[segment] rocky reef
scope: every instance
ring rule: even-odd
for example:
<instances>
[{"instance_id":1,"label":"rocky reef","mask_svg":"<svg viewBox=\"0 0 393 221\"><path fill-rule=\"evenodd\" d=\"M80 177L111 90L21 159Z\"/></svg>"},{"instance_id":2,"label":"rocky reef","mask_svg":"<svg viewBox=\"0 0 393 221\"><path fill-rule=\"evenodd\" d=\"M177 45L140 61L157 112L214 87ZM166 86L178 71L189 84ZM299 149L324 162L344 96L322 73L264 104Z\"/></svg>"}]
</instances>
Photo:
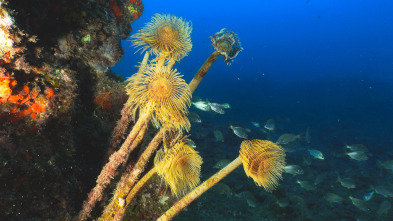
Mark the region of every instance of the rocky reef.
<instances>
[{"instance_id":1,"label":"rocky reef","mask_svg":"<svg viewBox=\"0 0 393 221\"><path fill-rule=\"evenodd\" d=\"M104 163L110 136L126 99L123 79L111 72L110 67L120 60L124 51L120 43L129 36L132 30L130 24L140 17L144 7L140 0L76 0L10 1L0 0L0 165L0 219L5 220L47 219L62 220L69 220L76 215L87 193L92 187L96 178Z\"/></svg>"}]
</instances>

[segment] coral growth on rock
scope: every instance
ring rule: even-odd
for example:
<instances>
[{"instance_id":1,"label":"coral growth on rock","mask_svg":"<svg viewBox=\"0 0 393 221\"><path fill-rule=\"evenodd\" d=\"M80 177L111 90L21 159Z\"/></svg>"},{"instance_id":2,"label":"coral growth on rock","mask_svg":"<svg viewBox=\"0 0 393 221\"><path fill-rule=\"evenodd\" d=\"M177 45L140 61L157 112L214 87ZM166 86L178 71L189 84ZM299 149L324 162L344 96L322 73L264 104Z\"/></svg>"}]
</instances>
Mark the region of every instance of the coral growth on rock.
<instances>
[{"instance_id":1,"label":"coral growth on rock","mask_svg":"<svg viewBox=\"0 0 393 221\"><path fill-rule=\"evenodd\" d=\"M29 220L33 219L70 220L79 208L86 193L91 187L103 161L111 131L120 114L120 110L126 99L123 81L108 69L120 60L124 51L121 47L120 41L128 37L132 29L130 25L135 19L139 18L143 10L142 1L114 0L110 1L94 0L72 0L12 1L0 0L0 179L1 187L0 220Z\"/></svg>"}]
</instances>

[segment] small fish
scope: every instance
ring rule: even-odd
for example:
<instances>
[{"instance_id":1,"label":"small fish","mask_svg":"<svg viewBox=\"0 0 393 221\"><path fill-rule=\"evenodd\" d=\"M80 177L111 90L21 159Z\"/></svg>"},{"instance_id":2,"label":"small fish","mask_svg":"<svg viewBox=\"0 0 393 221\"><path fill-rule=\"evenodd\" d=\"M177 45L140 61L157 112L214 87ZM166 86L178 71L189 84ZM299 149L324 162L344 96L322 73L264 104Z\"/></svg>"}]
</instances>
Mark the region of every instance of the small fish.
<instances>
[{"instance_id":1,"label":"small fish","mask_svg":"<svg viewBox=\"0 0 393 221\"><path fill-rule=\"evenodd\" d=\"M276 126L275 127L275 122L273 118L270 119L265 123L264 128L265 128L270 131L274 131Z\"/></svg>"},{"instance_id":2,"label":"small fish","mask_svg":"<svg viewBox=\"0 0 393 221\"><path fill-rule=\"evenodd\" d=\"M308 181L303 181L297 180L297 183L303 188L308 191L315 190L315 186L311 183Z\"/></svg>"},{"instance_id":3,"label":"small fish","mask_svg":"<svg viewBox=\"0 0 393 221\"><path fill-rule=\"evenodd\" d=\"M247 139L248 137L247 133L245 129L239 126L236 126L230 125L230 127L233 131L235 135L241 138Z\"/></svg>"},{"instance_id":4,"label":"small fish","mask_svg":"<svg viewBox=\"0 0 393 221\"><path fill-rule=\"evenodd\" d=\"M344 199L344 198L334 193L330 193L332 192L328 193L325 195L325 199L330 203L336 203L341 204Z\"/></svg>"},{"instance_id":5,"label":"small fish","mask_svg":"<svg viewBox=\"0 0 393 221\"><path fill-rule=\"evenodd\" d=\"M300 166L296 165L288 165L284 167L283 170L287 173L294 175L299 175L304 173L304 172Z\"/></svg>"},{"instance_id":6,"label":"small fish","mask_svg":"<svg viewBox=\"0 0 393 221\"><path fill-rule=\"evenodd\" d=\"M281 135L276 142L277 144L281 145L285 145L292 142L296 141L296 140L301 138L301 134L297 135L289 133L284 133L286 134Z\"/></svg>"},{"instance_id":7,"label":"small fish","mask_svg":"<svg viewBox=\"0 0 393 221\"><path fill-rule=\"evenodd\" d=\"M216 103L211 103L208 101L207 101L211 109L212 110L217 113L221 114L225 114L225 112L223 108L220 104Z\"/></svg>"},{"instance_id":8,"label":"small fish","mask_svg":"<svg viewBox=\"0 0 393 221\"><path fill-rule=\"evenodd\" d=\"M231 196L233 194L231 189L227 184L220 182L215 185L214 184L213 190L217 192L222 195L224 195L224 194L228 196Z\"/></svg>"},{"instance_id":9,"label":"small fish","mask_svg":"<svg viewBox=\"0 0 393 221\"><path fill-rule=\"evenodd\" d=\"M194 141L190 140L188 140L187 144L193 148L196 148L196 145Z\"/></svg>"},{"instance_id":10,"label":"small fish","mask_svg":"<svg viewBox=\"0 0 393 221\"><path fill-rule=\"evenodd\" d=\"M344 147L354 152L357 151L367 152L368 150L366 146L362 144L355 144L351 145L347 145Z\"/></svg>"},{"instance_id":11,"label":"small fish","mask_svg":"<svg viewBox=\"0 0 393 221\"><path fill-rule=\"evenodd\" d=\"M313 149L308 149L308 151L310 154L312 156L317 159L324 160L324 156L321 151Z\"/></svg>"},{"instance_id":12,"label":"small fish","mask_svg":"<svg viewBox=\"0 0 393 221\"><path fill-rule=\"evenodd\" d=\"M193 106L194 105L197 109L199 109L203 111L209 111L211 109L209 104L205 101L199 100L200 101L191 102Z\"/></svg>"},{"instance_id":13,"label":"small fish","mask_svg":"<svg viewBox=\"0 0 393 221\"><path fill-rule=\"evenodd\" d=\"M268 130L263 127L259 127L258 129L260 129L258 130L264 134L268 134L270 132Z\"/></svg>"},{"instance_id":14,"label":"small fish","mask_svg":"<svg viewBox=\"0 0 393 221\"><path fill-rule=\"evenodd\" d=\"M357 151L353 152L348 152L344 154L347 155L352 159L359 161L363 161L368 160L368 156L364 153L366 152L360 151Z\"/></svg>"},{"instance_id":15,"label":"small fish","mask_svg":"<svg viewBox=\"0 0 393 221\"><path fill-rule=\"evenodd\" d=\"M284 145L282 148L286 151L284 152L290 153L298 151L297 150L295 146L293 145Z\"/></svg>"},{"instance_id":16,"label":"small fish","mask_svg":"<svg viewBox=\"0 0 393 221\"><path fill-rule=\"evenodd\" d=\"M372 191L367 193L366 192L363 196L363 198L365 201L369 201L373 196L375 192L376 191Z\"/></svg>"},{"instance_id":17,"label":"small fish","mask_svg":"<svg viewBox=\"0 0 393 221\"><path fill-rule=\"evenodd\" d=\"M376 193L381 195L385 197L393 197L393 188L392 186L388 186L381 185L377 186L374 189Z\"/></svg>"},{"instance_id":18,"label":"small fish","mask_svg":"<svg viewBox=\"0 0 393 221\"><path fill-rule=\"evenodd\" d=\"M210 132L210 130L204 127L199 127L201 128L197 128L195 132L195 137L199 139L202 139L208 136Z\"/></svg>"},{"instance_id":19,"label":"small fish","mask_svg":"<svg viewBox=\"0 0 393 221\"><path fill-rule=\"evenodd\" d=\"M320 173L316 178L314 181L314 185L317 185L324 181L325 178L327 177L328 173L324 172L322 173Z\"/></svg>"},{"instance_id":20,"label":"small fish","mask_svg":"<svg viewBox=\"0 0 393 221\"><path fill-rule=\"evenodd\" d=\"M220 142L224 142L224 137L221 131L216 129L215 131L214 129L214 136L216 140L214 141Z\"/></svg>"},{"instance_id":21,"label":"small fish","mask_svg":"<svg viewBox=\"0 0 393 221\"><path fill-rule=\"evenodd\" d=\"M260 124L257 122L251 122L255 127L260 128Z\"/></svg>"},{"instance_id":22,"label":"small fish","mask_svg":"<svg viewBox=\"0 0 393 221\"><path fill-rule=\"evenodd\" d=\"M230 104L226 103L222 103L224 104L220 104L221 107L226 109L231 108Z\"/></svg>"},{"instance_id":23,"label":"small fish","mask_svg":"<svg viewBox=\"0 0 393 221\"><path fill-rule=\"evenodd\" d=\"M284 197L283 197L281 198L280 198L276 201L279 206L279 207L284 208L288 206L289 205L289 201L288 198Z\"/></svg>"},{"instance_id":24,"label":"small fish","mask_svg":"<svg viewBox=\"0 0 393 221\"><path fill-rule=\"evenodd\" d=\"M385 161L382 162L378 160L378 166L379 166L387 170L391 170L392 172L393 168L393 160L389 160Z\"/></svg>"},{"instance_id":25,"label":"small fish","mask_svg":"<svg viewBox=\"0 0 393 221\"><path fill-rule=\"evenodd\" d=\"M349 197L351 200L354 206L363 211L367 211L365 212L369 211L369 209L365 201L360 199L354 198L356 197L349 196Z\"/></svg>"},{"instance_id":26,"label":"small fish","mask_svg":"<svg viewBox=\"0 0 393 221\"><path fill-rule=\"evenodd\" d=\"M382 202L379 207L377 211L378 216L380 216L384 214L387 214L389 210L390 210L392 206L390 202L386 200Z\"/></svg>"},{"instance_id":27,"label":"small fish","mask_svg":"<svg viewBox=\"0 0 393 221\"><path fill-rule=\"evenodd\" d=\"M246 201L249 207L254 207L252 208L256 207L257 201L253 194L251 192L247 191L244 191L240 193L235 195L236 196L242 198L244 198Z\"/></svg>"},{"instance_id":28,"label":"small fish","mask_svg":"<svg viewBox=\"0 0 393 221\"><path fill-rule=\"evenodd\" d=\"M338 175L337 182L341 182L339 183L344 187L349 189L353 188L357 187L356 186L353 179L348 177L349 178L340 178L340 176L339 177Z\"/></svg>"},{"instance_id":29,"label":"small fish","mask_svg":"<svg viewBox=\"0 0 393 221\"><path fill-rule=\"evenodd\" d=\"M189 112L188 117L189 121L191 122L200 123L202 122L200 117L197 113L193 112Z\"/></svg>"},{"instance_id":30,"label":"small fish","mask_svg":"<svg viewBox=\"0 0 393 221\"><path fill-rule=\"evenodd\" d=\"M216 169L221 169L228 165L228 164L232 162L231 160L227 159L224 159L220 160L212 167Z\"/></svg>"}]
</instances>

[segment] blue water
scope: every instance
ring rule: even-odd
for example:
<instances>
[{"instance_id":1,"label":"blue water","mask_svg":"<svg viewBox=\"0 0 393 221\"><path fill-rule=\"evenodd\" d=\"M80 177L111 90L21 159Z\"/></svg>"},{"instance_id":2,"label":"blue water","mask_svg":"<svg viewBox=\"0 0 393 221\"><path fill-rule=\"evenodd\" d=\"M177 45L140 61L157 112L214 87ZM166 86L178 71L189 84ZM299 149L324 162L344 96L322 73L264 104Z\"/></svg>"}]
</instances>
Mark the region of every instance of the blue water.
<instances>
[{"instance_id":1,"label":"blue water","mask_svg":"<svg viewBox=\"0 0 393 221\"><path fill-rule=\"evenodd\" d=\"M279 198L285 196L291 199L289 207L281 208L267 195L254 194L258 203L256 208L243 208L241 213L218 216L219 211L236 210L243 201L236 197L221 196L223 201L233 202L233 207L224 206L216 210L210 208L212 216L216 213L217 219L256 220L260 217L273 220L284 220L290 218L281 213L292 214L294 219L321 220L335 218L345 220L390 220L393 215L391 209L380 217L375 214L383 200L393 203L392 198L385 198L379 195L367 202L371 212L364 212L354 206L348 196L360 198L368 191L371 185L392 185L393 173L377 166L377 160L393 160L393 92L393 1L347 0L317 1L313 0L285 1L178 1L143 1L145 9L141 18L132 24L134 34L156 13L170 13L192 22L193 28L192 36L193 48L189 55L174 65L188 82L213 51L209 37L224 28L234 31L240 39L244 49L233 62L231 66L227 66L221 56L213 65L194 94L204 99L220 103L228 102L232 106L225 115L201 112L192 107L202 118L202 125L193 125L191 134L201 128L222 130L226 141L221 145L210 141L214 139L211 134L205 139L199 139L192 135L196 142L204 159L206 167L212 166L217 160L227 157L236 157L236 147L242 141L225 128L229 122L251 129L250 138L273 139L284 133L304 133L308 127L313 141L306 148L320 149L325 155L325 161L311 160L311 165L303 165L303 158L310 158L307 151L288 152L287 163L301 165L306 173L296 177L289 174L284 174L284 180L274 196ZM123 41L123 47L127 50L123 58L112 70L126 78L136 72L136 64L142 60L141 53L136 53L129 41ZM337 157L337 153L343 153L344 144L365 144L369 151L369 160L361 163L346 157ZM329 173L329 178L312 193L301 189L295 180L312 180L323 171ZM270 118L276 119L279 129L269 136L258 131L251 125L251 120L263 124ZM347 190L336 182L337 174L355 179L358 188ZM331 205L322 200L325 192L333 192L345 198L343 203ZM198 216L197 209L209 202L206 197L190 206L192 216L180 215L179 220ZM246 190L252 192L258 191L250 179L247 184L239 188L232 188L233 195ZM304 200L307 209L302 216L291 210L298 211L295 194ZM234 185L236 176L245 181L245 176L239 171L226 183ZM274 211L266 214L253 215L253 210L268 210ZM305 143L299 143L297 148L304 147ZM322 206L313 207L314 203Z\"/></svg>"}]
</instances>

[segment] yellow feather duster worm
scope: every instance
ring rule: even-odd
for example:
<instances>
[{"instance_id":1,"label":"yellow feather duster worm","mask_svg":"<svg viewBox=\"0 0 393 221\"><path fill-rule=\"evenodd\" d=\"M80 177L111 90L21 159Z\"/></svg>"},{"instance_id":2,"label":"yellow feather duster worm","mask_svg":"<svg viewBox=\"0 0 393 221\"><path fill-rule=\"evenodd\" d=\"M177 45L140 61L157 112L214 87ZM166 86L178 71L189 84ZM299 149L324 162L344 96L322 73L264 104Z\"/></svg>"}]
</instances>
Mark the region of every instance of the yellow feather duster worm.
<instances>
[{"instance_id":1,"label":"yellow feather duster worm","mask_svg":"<svg viewBox=\"0 0 393 221\"><path fill-rule=\"evenodd\" d=\"M207 190L216 184L238 167L243 164L246 174L250 177L252 177L257 184L264 187L269 192L273 190L278 184L278 180L282 178L283 167L285 166L285 151L278 145L270 141L264 140L244 140L241 145L240 155L234 160L226 166L190 192L175 204L160 217L156 221L165 221L169 220L193 201L203 194Z\"/></svg>"},{"instance_id":2,"label":"yellow feather duster worm","mask_svg":"<svg viewBox=\"0 0 393 221\"><path fill-rule=\"evenodd\" d=\"M282 178L283 167L285 166L285 153L284 149L280 146L270 141L266 140L246 140L242 142L239 156L242 161L245 172L249 177L253 178L257 185L262 186L269 192L275 189L278 185L278 180Z\"/></svg>"},{"instance_id":3,"label":"yellow feather duster worm","mask_svg":"<svg viewBox=\"0 0 393 221\"><path fill-rule=\"evenodd\" d=\"M166 151L162 149L157 153L155 160L155 167L157 174L161 176L167 185L171 188L172 192L176 196L183 195L198 185L200 181L200 177L201 165L203 162L201 156L193 148L186 144L187 140L183 139L177 143L172 147Z\"/></svg>"},{"instance_id":4,"label":"yellow feather duster worm","mask_svg":"<svg viewBox=\"0 0 393 221\"><path fill-rule=\"evenodd\" d=\"M128 79L128 83L126 87L126 91L129 96L128 102L125 104L131 106L134 113L134 120L138 109L141 114L147 114L152 116L152 121L157 127L164 125L169 129L184 130L188 131L191 125L186 115L188 112L188 107L190 106L191 92L188 85L177 71L165 66L156 67L153 63L145 67L144 72L135 74Z\"/></svg>"},{"instance_id":5,"label":"yellow feather duster worm","mask_svg":"<svg viewBox=\"0 0 393 221\"><path fill-rule=\"evenodd\" d=\"M179 60L185 56L191 51L192 45L190 37L192 30L191 24L176 16L168 15L155 14L151 22L147 23L145 27L144 27L131 37L134 45L142 47L142 51L150 49L154 54L158 55L161 53L165 55L170 60Z\"/></svg>"}]
</instances>

